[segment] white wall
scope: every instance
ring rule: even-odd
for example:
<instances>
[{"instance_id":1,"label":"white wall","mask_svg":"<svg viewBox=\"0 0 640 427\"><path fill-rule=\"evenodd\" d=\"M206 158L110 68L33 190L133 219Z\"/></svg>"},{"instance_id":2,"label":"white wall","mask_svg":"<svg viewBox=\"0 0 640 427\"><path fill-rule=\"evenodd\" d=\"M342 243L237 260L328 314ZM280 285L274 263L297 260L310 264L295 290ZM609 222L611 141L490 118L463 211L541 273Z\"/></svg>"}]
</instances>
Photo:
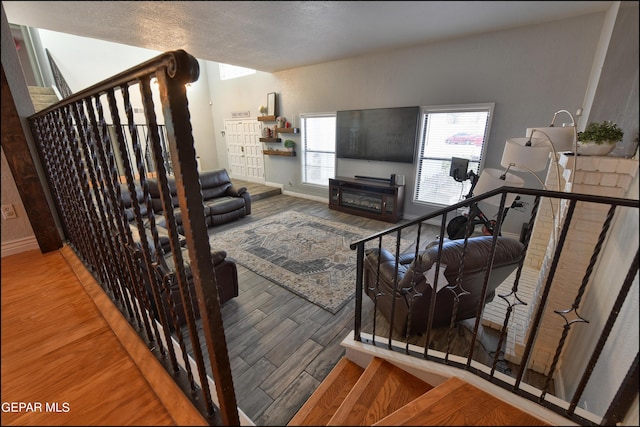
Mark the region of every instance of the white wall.
<instances>
[{"instance_id":1,"label":"white wall","mask_svg":"<svg viewBox=\"0 0 640 427\"><path fill-rule=\"evenodd\" d=\"M2 242L9 242L33 237L35 238L33 230L28 218L10 169L3 148L1 151L1 174L2 184L1 201L2 205L8 204L12 204L16 213L16 218L6 220L2 218L1 226Z\"/></svg>"},{"instance_id":2,"label":"white wall","mask_svg":"<svg viewBox=\"0 0 640 427\"><path fill-rule=\"evenodd\" d=\"M87 88L107 78L140 64L161 54L162 52L131 46L40 29L38 31L43 48L48 49L70 88L74 93ZM188 90L194 141L197 153L201 157L202 167L206 169L213 169L217 164L217 157L212 145L214 128L211 119L207 70L203 61L199 61L200 69L200 77ZM140 97L133 91L131 99L134 108L142 108ZM164 123L161 111L161 106L156 104L156 113L160 124ZM141 114L139 118L143 124L144 119Z\"/></svg>"},{"instance_id":3,"label":"white wall","mask_svg":"<svg viewBox=\"0 0 640 427\"><path fill-rule=\"evenodd\" d=\"M47 30L39 29L38 32L43 48L48 50L69 86L72 92L78 92L92 85L152 58L160 54L161 52L94 39L70 35Z\"/></svg>"},{"instance_id":4,"label":"white wall","mask_svg":"<svg viewBox=\"0 0 640 427\"><path fill-rule=\"evenodd\" d=\"M584 296L578 312L591 323L586 328L578 324L573 326L566 345L567 351L563 352L561 370L563 384L567 384L565 391L569 397L574 395L580 377L595 347L596 341L605 324L627 274L627 269L631 264L640 244L638 232L639 216L638 209L628 208L619 208L612 225L611 236L625 235L624 239L608 239L602 249L599 262L600 266L618 266L618 268L595 268L590 287ZM589 410L595 413L604 414L617 389L639 349L638 342L640 331L638 314L640 309L640 300L637 270L632 287L625 300L611 334L611 338L604 347L603 355L614 355L615 363L607 356L598 362L580 403L581 408L586 401ZM639 174L635 174L625 197L638 200Z\"/></svg>"},{"instance_id":5,"label":"white wall","mask_svg":"<svg viewBox=\"0 0 640 427\"><path fill-rule=\"evenodd\" d=\"M592 78L598 78L589 85L593 90L593 105L585 115L592 121L612 120L620 125L625 131L623 142L618 144L614 154L629 156L635 151L637 159L638 115L638 2L624 2L616 16L607 15L607 22L615 20L615 27L605 24L598 51L601 52L594 64L599 64L600 69L592 71ZM577 383L595 346L595 338L604 326L627 273L626 267L630 265L640 243L638 230L639 218L637 209L619 208L612 225L610 236L625 236L621 238L609 238L604 245L589 288L585 294L579 313L591 322L588 327L581 328L579 324L572 327L560 365L560 383L566 385L565 392L568 397L575 393ZM633 284L619 312L619 316L611 333L611 338L604 347L603 354L614 355L615 364L610 357L604 357L597 363L589 385L581 397L579 405L595 413L605 413L608 405L639 349L640 322L638 316L640 302L638 273L636 271ZM639 174L635 174L625 198L639 200ZM629 425L638 424L638 410L636 405L634 420ZM607 41L610 32L611 44Z\"/></svg>"},{"instance_id":6,"label":"white wall","mask_svg":"<svg viewBox=\"0 0 640 427\"><path fill-rule=\"evenodd\" d=\"M2 198L2 204L13 204L17 215L16 219L2 220L2 227L1 238L3 255L21 252L28 249L34 249L38 247L37 242L23 203L17 191L17 187L3 150L2 151L2 171L1 176ZM9 25L2 6L1 21L2 66L15 104L17 114L22 118L26 117L35 113L34 107L31 102L24 75L22 71ZM36 166L36 172L42 181L45 175L39 163L34 144L30 137L28 125L23 118L22 126L25 133L26 141L30 148L32 157ZM45 189L45 196L53 212L54 205L52 199ZM60 223L56 222L57 229L62 234ZM31 242L35 242L34 248Z\"/></svg>"}]
</instances>

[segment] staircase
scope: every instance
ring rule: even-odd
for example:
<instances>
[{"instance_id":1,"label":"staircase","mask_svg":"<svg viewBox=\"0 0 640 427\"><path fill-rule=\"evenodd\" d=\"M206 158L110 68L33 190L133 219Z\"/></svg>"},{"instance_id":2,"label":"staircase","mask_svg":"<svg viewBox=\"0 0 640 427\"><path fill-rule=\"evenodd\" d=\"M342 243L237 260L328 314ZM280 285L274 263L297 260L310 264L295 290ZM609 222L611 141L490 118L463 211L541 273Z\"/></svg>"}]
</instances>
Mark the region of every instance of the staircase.
<instances>
[{"instance_id":1,"label":"staircase","mask_svg":"<svg viewBox=\"0 0 640 427\"><path fill-rule=\"evenodd\" d=\"M56 103L60 100L56 93L52 87L47 87L29 86L28 88L36 113Z\"/></svg>"},{"instance_id":2,"label":"staircase","mask_svg":"<svg viewBox=\"0 0 640 427\"><path fill-rule=\"evenodd\" d=\"M435 387L419 379L387 361L378 357L373 358L366 369L343 357L328 375L320 386L287 425L325 425L329 426L346 425L391 425L395 426L408 425L496 425L551 425L499 399L456 377L451 377Z\"/></svg>"}]
</instances>

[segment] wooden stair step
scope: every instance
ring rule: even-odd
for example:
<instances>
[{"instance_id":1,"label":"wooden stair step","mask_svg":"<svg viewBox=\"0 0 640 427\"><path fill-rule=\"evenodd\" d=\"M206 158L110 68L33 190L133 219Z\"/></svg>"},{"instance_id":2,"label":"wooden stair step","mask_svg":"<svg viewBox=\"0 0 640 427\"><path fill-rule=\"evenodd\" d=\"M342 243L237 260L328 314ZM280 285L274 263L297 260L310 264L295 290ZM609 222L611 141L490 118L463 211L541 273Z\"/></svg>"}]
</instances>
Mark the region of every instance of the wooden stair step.
<instances>
[{"instance_id":1,"label":"wooden stair step","mask_svg":"<svg viewBox=\"0 0 640 427\"><path fill-rule=\"evenodd\" d=\"M433 388L432 386L419 379L400 368L382 359L376 357L370 363L351 390L327 425L339 426L344 425L371 425L402 407Z\"/></svg>"},{"instance_id":2,"label":"wooden stair step","mask_svg":"<svg viewBox=\"0 0 640 427\"><path fill-rule=\"evenodd\" d=\"M495 426L522 425L550 425L542 421L456 377L451 377L437 387L417 398L392 414L372 425L392 425L397 426L406 425L413 426L436 425L444 426L473 425L491 425Z\"/></svg>"},{"instance_id":3,"label":"wooden stair step","mask_svg":"<svg viewBox=\"0 0 640 427\"><path fill-rule=\"evenodd\" d=\"M279 188L273 188L275 189L271 190L261 193L255 194L251 194L251 197L252 201L255 201L263 199L269 197L282 194L282 190Z\"/></svg>"},{"instance_id":4,"label":"wooden stair step","mask_svg":"<svg viewBox=\"0 0 640 427\"><path fill-rule=\"evenodd\" d=\"M317 426L326 425L363 373L364 369L358 365L343 357L326 377L320 386L305 403L289 422L288 426L301 425L312 425Z\"/></svg>"}]
</instances>

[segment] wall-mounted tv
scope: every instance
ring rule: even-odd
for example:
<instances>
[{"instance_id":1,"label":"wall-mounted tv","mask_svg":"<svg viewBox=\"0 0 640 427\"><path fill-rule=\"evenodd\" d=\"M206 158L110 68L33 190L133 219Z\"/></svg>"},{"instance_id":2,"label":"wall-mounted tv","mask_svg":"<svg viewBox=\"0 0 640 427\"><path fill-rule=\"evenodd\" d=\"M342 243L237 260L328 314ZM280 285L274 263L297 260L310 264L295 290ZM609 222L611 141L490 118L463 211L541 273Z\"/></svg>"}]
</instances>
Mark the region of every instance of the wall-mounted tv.
<instances>
[{"instance_id":1,"label":"wall-mounted tv","mask_svg":"<svg viewBox=\"0 0 640 427\"><path fill-rule=\"evenodd\" d=\"M419 122L419 107L403 107L338 111L336 119L336 158L343 158L408 163L413 163Z\"/></svg>"}]
</instances>

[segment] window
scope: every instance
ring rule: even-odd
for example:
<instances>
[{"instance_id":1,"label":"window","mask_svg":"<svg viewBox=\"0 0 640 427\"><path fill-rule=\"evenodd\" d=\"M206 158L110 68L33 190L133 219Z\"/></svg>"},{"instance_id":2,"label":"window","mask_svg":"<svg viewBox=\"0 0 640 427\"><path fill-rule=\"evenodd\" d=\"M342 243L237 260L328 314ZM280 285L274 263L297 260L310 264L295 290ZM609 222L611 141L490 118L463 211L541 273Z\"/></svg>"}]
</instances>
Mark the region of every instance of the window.
<instances>
[{"instance_id":1,"label":"window","mask_svg":"<svg viewBox=\"0 0 640 427\"><path fill-rule=\"evenodd\" d=\"M417 179L413 201L417 203L425 203L440 206L448 206L463 200L465 195L469 192L471 185L470 179L459 183L450 176L452 157L465 158L469 160L469 169L478 174L487 138L494 104L486 104L463 105L443 107L424 107L421 112L422 120L422 135L420 141L420 155L418 163Z\"/></svg>"},{"instance_id":2,"label":"window","mask_svg":"<svg viewBox=\"0 0 640 427\"><path fill-rule=\"evenodd\" d=\"M219 63L219 67L220 77L221 80L227 80L239 77L256 73L256 70L222 63Z\"/></svg>"},{"instance_id":3,"label":"window","mask_svg":"<svg viewBox=\"0 0 640 427\"><path fill-rule=\"evenodd\" d=\"M334 178L335 172L335 148L336 116L335 112L325 114L305 114L301 115L302 159L302 180L303 184L311 184L327 186L329 178Z\"/></svg>"}]
</instances>

